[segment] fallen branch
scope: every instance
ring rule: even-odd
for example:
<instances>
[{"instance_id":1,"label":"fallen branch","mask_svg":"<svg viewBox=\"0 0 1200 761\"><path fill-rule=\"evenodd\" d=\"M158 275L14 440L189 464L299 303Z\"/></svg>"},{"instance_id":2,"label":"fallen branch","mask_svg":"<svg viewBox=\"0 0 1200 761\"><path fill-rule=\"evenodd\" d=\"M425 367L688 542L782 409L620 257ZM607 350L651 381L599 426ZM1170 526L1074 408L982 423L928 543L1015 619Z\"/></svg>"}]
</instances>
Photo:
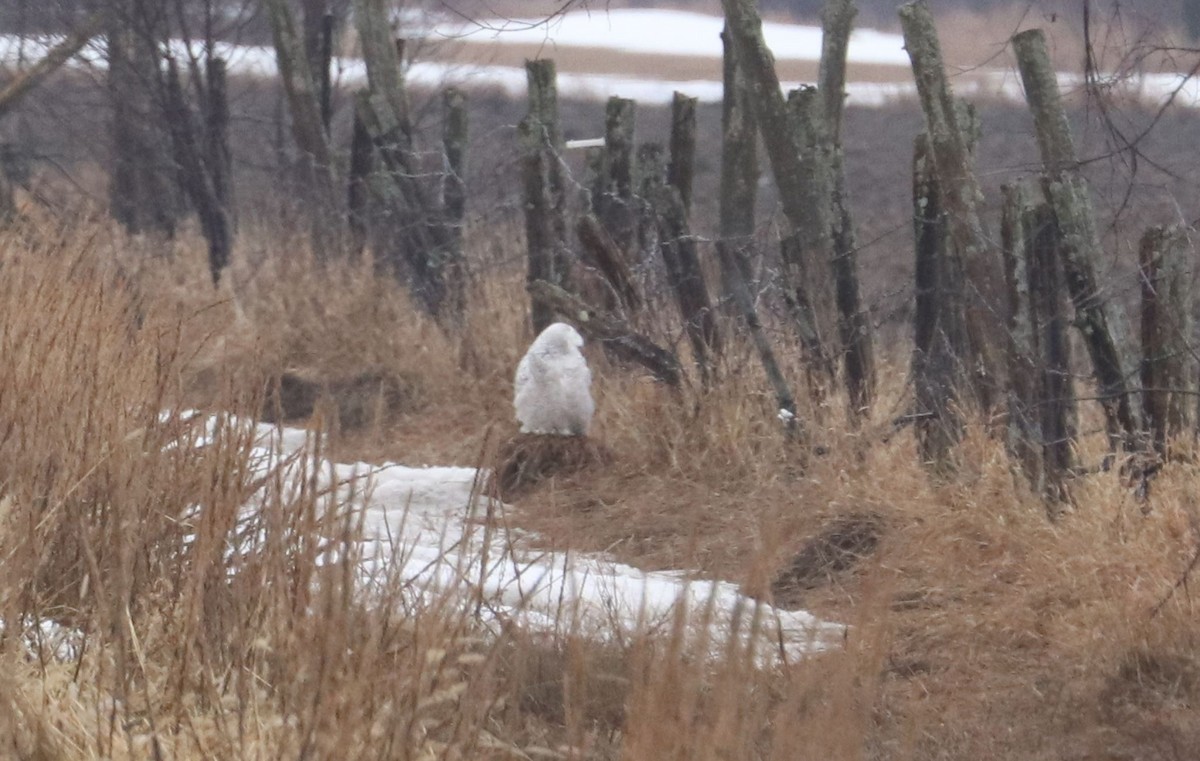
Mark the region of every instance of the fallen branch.
<instances>
[{"instance_id":1,"label":"fallen branch","mask_svg":"<svg viewBox=\"0 0 1200 761\"><path fill-rule=\"evenodd\" d=\"M602 343L623 359L642 365L663 383L678 388L682 381L682 371L677 357L671 352L659 346L646 337L636 332L623 320L591 306L575 295L544 280L536 280L528 284L527 289L534 303L571 321L586 338Z\"/></svg>"}]
</instances>

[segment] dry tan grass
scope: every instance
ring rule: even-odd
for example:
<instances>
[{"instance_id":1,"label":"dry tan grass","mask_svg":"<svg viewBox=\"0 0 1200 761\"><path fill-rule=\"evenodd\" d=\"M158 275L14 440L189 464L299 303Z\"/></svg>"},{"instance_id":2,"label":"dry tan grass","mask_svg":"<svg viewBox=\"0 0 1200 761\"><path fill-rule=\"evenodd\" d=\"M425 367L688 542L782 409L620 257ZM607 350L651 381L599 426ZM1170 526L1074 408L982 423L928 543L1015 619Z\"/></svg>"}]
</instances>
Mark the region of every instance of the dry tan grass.
<instances>
[{"instance_id":1,"label":"dry tan grass","mask_svg":"<svg viewBox=\"0 0 1200 761\"><path fill-rule=\"evenodd\" d=\"M83 213L79 225L32 220L0 234L0 610L5 626L0 753L18 758L354 758L825 759L858 758L1185 758L1200 742L1194 707L1200 696L1197 612L1185 587L1171 592L1198 547L1195 464L1172 462L1156 480L1148 514L1113 473L1083 476L1073 486L1077 506L1053 525L1039 502L1013 475L1003 448L977 424L962 448L962 473L951 483L934 484L916 462L910 434L890 425L904 405L903 367L885 367L883 396L871 420L848 429L836 397L807 413L825 455L807 456L779 435L767 389L743 347L734 349L716 389L672 394L586 347L597 375L596 437L612 458L522 496L511 519L555 547L602 551L645 568L695 567L769 598L771 581L809 537L842 516L870 512L885 525L877 551L799 598L807 609L852 626L844 648L779 670L757 670L736 647L715 664L684 657L681 631L611 646L511 632L495 640L449 602L405 614L398 597L368 609L351 597L339 569L319 571L315 559L345 536L346 527L321 519L315 494L268 493L267 548L230 579L222 549L249 494L246 428L228 425L207 449L168 448L187 424L160 411L194 403L250 414L261 406L267 378L288 367L386 372L419 386L424 404L332 440L326 453L339 458L470 464L490 456L511 432L511 372L527 341L519 273L503 267L475 287L467 336L447 337L414 310L400 287L357 266L316 267L282 234L244 230L237 268L221 292L208 286L197 241L131 241ZM78 660L59 663L46 646L28 653L16 635L30 618L50 618L82 629L87 646ZM475 230L474 257L498 244L511 247L496 261L517 261L515 241L500 243ZM1085 462L1099 460L1094 440L1080 448ZM179 519L194 504L204 508L187 528Z\"/></svg>"}]
</instances>

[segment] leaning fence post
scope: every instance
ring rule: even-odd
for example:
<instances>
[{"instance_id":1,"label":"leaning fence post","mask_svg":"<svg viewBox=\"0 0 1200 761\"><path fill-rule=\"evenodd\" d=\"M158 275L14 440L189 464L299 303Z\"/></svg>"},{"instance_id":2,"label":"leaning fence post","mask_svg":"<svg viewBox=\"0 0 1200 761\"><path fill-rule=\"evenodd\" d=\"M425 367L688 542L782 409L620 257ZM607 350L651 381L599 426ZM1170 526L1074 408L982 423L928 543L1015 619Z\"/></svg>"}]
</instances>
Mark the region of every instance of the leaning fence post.
<instances>
[{"instance_id":1,"label":"leaning fence post","mask_svg":"<svg viewBox=\"0 0 1200 761\"><path fill-rule=\"evenodd\" d=\"M805 425L797 415L795 398L779 364L759 317L751 289L752 275L748 258L755 226L755 211L759 170L756 141L757 135L756 115L750 101L753 91L728 28L721 35L724 49L721 169L719 199L719 236L716 247L725 295L734 305L752 340L775 396L775 403L788 436L802 440L806 437Z\"/></svg>"},{"instance_id":2,"label":"leaning fence post","mask_svg":"<svg viewBox=\"0 0 1200 761\"><path fill-rule=\"evenodd\" d=\"M862 306L860 298L855 231L846 201L847 193L841 130L845 93L846 61L849 40L857 10L853 0L829 0L822 13L823 31L818 91L823 102L826 138L829 142L832 184L832 261L840 350L852 421L867 412L875 392L875 374L872 329L868 315Z\"/></svg>"},{"instance_id":3,"label":"leaning fence post","mask_svg":"<svg viewBox=\"0 0 1200 761\"><path fill-rule=\"evenodd\" d=\"M1075 310L1075 320L1088 351L1104 409L1111 449L1135 450L1140 430L1139 415L1126 381L1130 376L1128 361L1121 356L1120 343L1124 337L1123 321L1115 305L1105 299L1097 280L1092 260L1101 250L1086 184L1079 173L1073 144L1055 73L1046 50L1044 34L1039 30L1033 29L1017 34L1012 40L1027 100L1034 119L1038 142L1046 175L1042 188L1055 213L1062 236L1062 252L1066 281Z\"/></svg>"},{"instance_id":4,"label":"leaning fence post","mask_svg":"<svg viewBox=\"0 0 1200 761\"><path fill-rule=\"evenodd\" d=\"M978 398L985 408L991 405L998 387L1001 370L998 348L1003 344L999 333L1002 311L998 306L1002 280L999 261L993 256L977 210L981 194L974 172L969 146L968 127L950 89L932 16L924 0L901 5L899 12L906 48L910 57L929 137L929 161L937 176L939 195L954 250L953 255L961 261L962 286L969 294L964 300L964 314L970 350L962 356Z\"/></svg>"}]
</instances>

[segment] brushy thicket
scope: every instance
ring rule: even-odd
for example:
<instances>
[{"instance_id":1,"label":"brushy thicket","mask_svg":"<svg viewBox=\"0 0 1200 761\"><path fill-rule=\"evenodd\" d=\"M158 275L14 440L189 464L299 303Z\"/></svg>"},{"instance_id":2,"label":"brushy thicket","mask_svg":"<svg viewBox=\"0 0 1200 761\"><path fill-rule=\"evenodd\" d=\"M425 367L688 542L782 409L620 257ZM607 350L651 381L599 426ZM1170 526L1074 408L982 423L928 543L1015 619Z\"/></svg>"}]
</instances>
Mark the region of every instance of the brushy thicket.
<instances>
[{"instance_id":1,"label":"brushy thicket","mask_svg":"<svg viewBox=\"0 0 1200 761\"><path fill-rule=\"evenodd\" d=\"M132 241L84 212L67 222L29 217L0 234L0 509L0 756L20 758L564 758L597 759L1188 758L1200 744L1198 614L1181 579L1198 545L1195 465L1187 458L1168 465L1155 481L1152 502L1139 504L1114 472L1081 477L1073 486L1077 506L1055 524L1013 473L1002 444L976 424L963 447L961 472L952 483L934 484L918 463L910 433L892 430L891 419L904 407L903 354L894 355L874 417L855 429L845 426L838 398L808 412L825 455L804 457L780 437L770 401L747 346L731 347L718 388L672 395L589 347L599 404L595 438L613 452L611 461L544 485L517 503L507 520L538 532L547 545L603 552L646 568L695 567L763 596L804 540L843 516L871 514L882 526L878 550L849 570L799 596L806 609L852 626L843 648L779 669L758 669L736 647L715 664L685 656L680 630L615 646L508 631L494 638L448 599L415 611L401 606L398 587L367 606L349 592L352 526L318 509L326 495L253 479L248 424L224 424L205 448L171 445L196 431L179 411L193 406L253 415L279 371L297 368L323 376L377 373L412 390L374 426L333 436L319 456L443 464L486 463L511 432L511 371L528 341L520 271L494 270L473 288L467 332L449 337L415 311L399 286L351 263L320 268L280 232L243 230L235 268L219 292L208 286L200 241ZM262 488L264 547L230 575L225 551L240 505ZM469 235L472 258L519 261L519 234L500 228ZM36 624L51 620L82 633L72 656L61 659ZM342 565L318 562L330 549L341 550Z\"/></svg>"}]
</instances>

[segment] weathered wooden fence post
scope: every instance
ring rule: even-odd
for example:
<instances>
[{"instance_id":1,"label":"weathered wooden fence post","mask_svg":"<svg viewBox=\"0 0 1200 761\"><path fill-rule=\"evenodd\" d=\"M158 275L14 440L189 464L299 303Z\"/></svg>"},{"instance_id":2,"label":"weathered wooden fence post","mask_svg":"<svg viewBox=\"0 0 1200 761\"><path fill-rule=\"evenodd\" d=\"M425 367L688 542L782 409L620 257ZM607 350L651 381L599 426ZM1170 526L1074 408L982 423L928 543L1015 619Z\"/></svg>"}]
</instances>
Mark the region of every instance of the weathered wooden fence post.
<instances>
[{"instance_id":1,"label":"weathered wooden fence post","mask_svg":"<svg viewBox=\"0 0 1200 761\"><path fill-rule=\"evenodd\" d=\"M652 261L659 250L660 233L659 224L659 210L656 205L656 200L661 200L659 191L664 186L666 174L667 162L662 145L657 142L646 142L637 146L635 162L636 171L633 204L637 247L633 260L637 265Z\"/></svg>"},{"instance_id":2,"label":"weathered wooden fence post","mask_svg":"<svg viewBox=\"0 0 1200 761\"><path fill-rule=\"evenodd\" d=\"M1052 209L1047 204L1039 204L1023 213L1023 229L1027 259L1028 290L1037 350L1035 355L1039 374L1039 395L1037 409L1040 413L1040 431L1042 438L1043 476L1041 492L1051 503L1067 499L1066 482L1073 468L1077 418L1068 332L1069 319L1064 296L1063 271L1061 260L1062 235ZM1051 506L1050 515L1055 518L1057 512Z\"/></svg>"},{"instance_id":3,"label":"weathered wooden fence post","mask_svg":"<svg viewBox=\"0 0 1200 761\"><path fill-rule=\"evenodd\" d=\"M651 157L639 163L647 169L642 177L641 196L648 204L656 231L656 239L666 267L668 283L673 290L702 384L707 388L713 379L714 367L711 356L719 352L720 340L704 273L700 263L696 239L691 233L686 211L678 188L665 184L663 175L657 171L648 171L659 163Z\"/></svg>"},{"instance_id":4,"label":"weathered wooden fence post","mask_svg":"<svg viewBox=\"0 0 1200 761\"><path fill-rule=\"evenodd\" d=\"M719 196L719 238L725 245L734 247L745 266L744 280L747 287L752 278L748 265L749 254L756 225L757 190L760 173L757 144L757 123L752 101L753 94L744 69L738 62L735 46L727 29L721 35L724 51L721 168ZM730 283L725 283L726 296L731 296L733 289Z\"/></svg>"},{"instance_id":5,"label":"weathered wooden fence post","mask_svg":"<svg viewBox=\"0 0 1200 761\"><path fill-rule=\"evenodd\" d=\"M602 192L591 200L598 217L625 256L632 259L639 232L638 219L639 215L634 196L635 188L635 137L636 103L632 100L614 96L609 99L606 106L605 139Z\"/></svg>"},{"instance_id":6,"label":"weathered wooden fence post","mask_svg":"<svg viewBox=\"0 0 1200 761\"><path fill-rule=\"evenodd\" d=\"M953 297L955 288L961 286L962 276L959 260L951 254L944 209L936 171L933 166L928 133L920 133L914 141L913 176L913 196L915 251L915 304L912 370L916 410L914 423L921 460L940 474L953 470L953 453L962 436L963 423L957 399L962 377L961 364L967 356L968 343L959 300Z\"/></svg>"},{"instance_id":7,"label":"weathered wooden fence post","mask_svg":"<svg viewBox=\"0 0 1200 761\"><path fill-rule=\"evenodd\" d=\"M1122 355L1119 344L1124 338L1123 322L1115 305L1105 299L1096 277L1092 259L1099 254L1100 246L1086 183L1079 174L1072 140L1055 73L1046 50L1044 35L1040 30L1033 29L1017 34L1012 40L1028 103L1034 119L1038 142L1046 175L1042 188L1055 214L1062 237L1062 254L1067 286L1075 309L1075 320L1088 351L1104 409L1111 449L1136 450L1141 429L1139 414L1127 384L1130 364Z\"/></svg>"},{"instance_id":8,"label":"weathered wooden fence post","mask_svg":"<svg viewBox=\"0 0 1200 761\"><path fill-rule=\"evenodd\" d=\"M828 194L819 198L817 215L809 201L823 194L813 192L810 184L813 179L803 160L805 149L798 141L798 127L781 90L772 55L763 38L761 18L753 0L722 0L727 31L750 92L750 97L789 228L788 235L798 234L799 252L806 262L819 263L820 268L807 267L809 276L825 283L826 263L830 261L829 224L817 229L812 226L819 220L828 220L828 211L819 211L829 203ZM815 319L793 309L793 314L804 321L796 325L801 334L820 337L820 329ZM794 293L798 287L808 291L795 302L815 305L813 283L787 282L787 287ZM823 347L820 356L827 356Z\"/></svg>"},{"instance_id":9,"label":"weathered wooden fence post","mask_svg":"<svg viewBox=\"0 0 1200 761\"><path fill-rule=\"evenodd\" d=\"M1140 369L1143 403L1152 442L1159 455L1166 455L1169 440L1183 431L1187 423L1186 399L1193 386L1188 368L1192 364L1191 333L1192 298L1189 292L1193 252L1183 227L1155 227L1147 230L1140 243L1141 311L1142 360Z\"/></svg>"},{"instance_id":10,"label":"weathered wooden fence post","mask_svg":"<svg viewBox=\"0 0 1200 761\"><path fill-rule=\"evenodd\" d=\"M1068 317L1060 251L1061 237L1053 211L1044 202L1031 206L1025 186L1005 187L1001 230L1010 308L1008 349L1010 377L1008 413L1008 445L1035 491L1046 499L1049 517L1058 517L1057 503L1068 497L1066 484L1073 468L1077 418L1068 335Z\"/></svg>"},{"instance_id":11,"label":"weathered wooden fence post","mask_svg":"<svg viewBox=\"0 0 1200 761\"><path fill-rule=\"evenodd\" d=\"M875 373L872 330L868 314L862 307L859 288L855 231L846 202L847 192L841 131L845 94L846 62L849 38L857 11L853 0L828 0L822 14L823 32L818 91L823 101L826 138L829 142L832 184L832 261L840 352L852 421L868 411L875 392Z\"/></svg>"},{"instance_id":12,"label":"weathered wooden fence post","mask_svg":"<svg viewBox=\"0 0 1200 761\"><path fill-rule=\"evenodd\" d=\"M800 184L803 194L799 201L795 228L781 240L781 254L784 267L788 301L807 360L811 390L821 400L832 386L836 375L835 365L826 344L827 323L821 319L830 315L829 289L825 286L832 256L830 212L832 189L820 98L816 88L803 87L788 94L789 123L798 150L799 170L804 180Z\"/></svg>"},{"instance_id":13,"label":"weathered wooden fence post","mask_svg":"<svg viewBox=\"0 0 1200 761\"><path fill-rule=\"evenodd\" d=\"M974 174L967 125L950 89L933 20L924 0L917 0L901 6L899 12L906 48L910 57L928 133L928 163L937 175L937 190L952 246L951 255L961 262L964 316L969 343L968 352L961 357L966 380L986 410L997 400L1003 371L998 348L1003 345L1001 296L1002 278L1000 261L989 245L978 212L980 190Z\"/></svg>"},{"instance_id":14,"label":"weathered wooden fence post","mask_svg":"<svg viewBox=\"0 0 1200 761\"><path fill-rule=\"evenodd\" d=\"M669 144L669 162L667 172L667 183L678 190L685 213L690 216L693 196L694 167L696 147L696 114L697 98L687 96L680 92L674 92L672 103L672 123Z\"/></svg>"},{"instance_id":15,"label":"weathered wooden fence post","mask_svg":"<svg viewBox=\"0 0 1200 761\"><path fill-rule=\"evenodd\" d=\"M1029 257L1025 224L1029 203L1028 192L1024 184L1002 186L1001 249L1004 256L1006 283L1008 288L1009 314L1008 372L1009 376L1008 396L1007 445L1034 490L1042 494L1044 481L1043 437L1038 406L1041 394L1038 340L1030 290Z\"/></svg>"},{"instance_id":16,"label":"weathered wooden fence post","mask_svg":"<svg viewBox=\"0 0 1200 761\"><path fill-rule=\"evenodd\" d=\"M753 91L728 27L722 33L724 53L721 172L719 203L719 236L716 249L725 291L745 324L775 395L776 405L788 436L803 440L807 437L804 422L798 415L794 396L780 366L758 315L751 286L753 280L749 258L755 226L755 211L759 170L757 156L757 121L752 103Z\"/></svg>"},{"instance_id":17,"label":"weathered wooden fence post","mask_svg":"<svg viewBox=\"0 0 1200 761\"><path fill-rule=\"evenodd\" d=\"M529 98L529 113L518 127L522 148L522 168L526 234L528 250L528 283L541 281L563 288L570 281L569 260L563 232L566 224L564 187L558 157L562 142L558 119L556 69L552 59L526 61ZM545 301L534 298L531 305L531 316L534 332L538 333L553 322L554 312Z\"/></svg>"}]
</instances>

